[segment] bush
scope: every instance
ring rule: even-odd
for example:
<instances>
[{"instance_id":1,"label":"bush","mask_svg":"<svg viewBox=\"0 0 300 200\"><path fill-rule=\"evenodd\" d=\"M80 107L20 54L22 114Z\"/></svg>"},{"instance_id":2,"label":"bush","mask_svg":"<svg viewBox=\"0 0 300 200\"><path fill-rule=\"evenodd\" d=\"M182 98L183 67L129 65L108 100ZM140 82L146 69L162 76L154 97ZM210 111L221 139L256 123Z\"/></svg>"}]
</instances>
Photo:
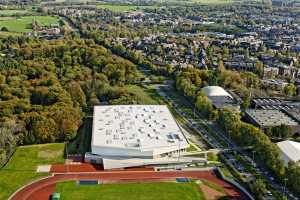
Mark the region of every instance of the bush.
<instances>
[{"instance_id":1,"label":"bush","mask_svg":"<svg viewBox=\"0 0 300 200\"><path fill-rule=\"evenodd\" d=\"M7 27L3 27L2 26L1 31L8 32L9 31Z\"/></svg>"}]
</instances>

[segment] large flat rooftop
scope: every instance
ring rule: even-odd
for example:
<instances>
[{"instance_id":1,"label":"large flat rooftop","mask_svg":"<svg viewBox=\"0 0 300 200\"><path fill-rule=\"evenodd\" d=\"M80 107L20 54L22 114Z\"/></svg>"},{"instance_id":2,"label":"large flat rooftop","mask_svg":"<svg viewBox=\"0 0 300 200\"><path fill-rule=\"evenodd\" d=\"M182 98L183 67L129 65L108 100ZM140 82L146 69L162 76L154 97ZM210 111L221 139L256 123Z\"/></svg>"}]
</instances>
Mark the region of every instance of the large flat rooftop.
<instances>
[{"instance_id":1,"label":"large flat rooftop","mask_svg":"<svg viewBox=\"0 0 300 200\"><path fill-rule=\"evenodd\" d=\"M298 123L286 114L279 110L263 110L259 109L255 110L256 109L251 109L246 111L246 113L258 124L263 127L267 127L270 126L270 127L274 126L278 126L282 124L284 124L290 126L297 126L298 124Z\"/></svg>"},{"instance_id":2,"label":"large flat rooftop","mask_svg":"<svg viewBox=\"0 0 300 200\"><path fill-rule=\"evenodd\" d=\"M188 145L188 144L180 128L174 119L167 106L163 105L112 105L106 106L95 106L94 110L92 144L92 146L124 149L130 149L142 151L152 151L159 148L167 148L175 146L181 148Z\"/></svg>"}]
</instances>

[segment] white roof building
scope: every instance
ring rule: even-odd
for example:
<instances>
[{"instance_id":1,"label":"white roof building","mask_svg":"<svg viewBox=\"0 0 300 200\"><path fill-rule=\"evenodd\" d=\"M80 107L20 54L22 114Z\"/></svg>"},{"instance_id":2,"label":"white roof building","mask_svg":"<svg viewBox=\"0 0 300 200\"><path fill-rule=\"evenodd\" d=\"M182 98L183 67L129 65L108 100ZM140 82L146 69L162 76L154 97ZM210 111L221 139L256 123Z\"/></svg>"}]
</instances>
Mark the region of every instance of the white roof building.
<instances>
[{"instance_id":1,"label":"white roof building","mask_svg":"<svg viewBox=\"0 0 300 200\"><path fill-rule=\"evenodd\" d=\"M205 95L209 97L218 96L226 96L232 98L232 96L225 90L221 87L217 86L205 86L207 87L203 87L201 90Z\"/></svg>"},{"instance_id":2,"label":"white roof building","mask_svg":"<svg viewBox=\"0 0 300 200\"><path fill-rule=\"evenodd\" d=\"M166 105L112 105L108 106L94 106L93 126L91 147L93 155L95 154L106 157L139 157L150 158L159 157L177 152L179 149L182 150L186 149L189 145L181 130Z\"/></svg>"},{"instance_id":3,"label":"white roof building","mask_svg":"<svg viewBox=\"0 0 300 200\"><path fill-rule=\"evenodd\" d=\"M282 154L282 157L284 161L286 166L287 166L289 161L293 161L296 162L300 161L300 143L292 141L287 141L289 140L285 141L284 141L277 143L277 145L280 149Z\"/></svg>"},{"instance_id":4,"label":"white roof building","mask_svg":"<svg viewBox=\"0 0 300 200\"><path fill-rule=\"evenodd\" d=\"M228 107L232 108L239 109L239 106L237 101L225 90L221 87L217 86L205 86L207 87L203 87L201 90L207 97L214 107L219 108Z\"/></svg>"}]
</instances>

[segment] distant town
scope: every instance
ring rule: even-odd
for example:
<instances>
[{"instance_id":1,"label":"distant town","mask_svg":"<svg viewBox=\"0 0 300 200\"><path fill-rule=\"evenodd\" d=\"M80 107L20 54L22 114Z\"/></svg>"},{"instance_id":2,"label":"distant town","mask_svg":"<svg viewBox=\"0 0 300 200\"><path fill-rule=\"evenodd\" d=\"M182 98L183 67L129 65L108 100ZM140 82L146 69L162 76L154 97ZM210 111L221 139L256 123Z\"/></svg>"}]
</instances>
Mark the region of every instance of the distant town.
<instances>
[{"instance_id":1,"label":"distant town","mask_svg":"<svg viewBox=\"0 0 300 200\"><path fill-rule=\"evenodd\" d=\"M300 2L296 0L190 0L138 1L106 0L102 1L78 0L54 1L34 0L0 1L0 199L19 200L136 199L154 200L180 199L223 200L227 199L246 200L296 200L300 198Z\"/></svg>"}]
</instances>

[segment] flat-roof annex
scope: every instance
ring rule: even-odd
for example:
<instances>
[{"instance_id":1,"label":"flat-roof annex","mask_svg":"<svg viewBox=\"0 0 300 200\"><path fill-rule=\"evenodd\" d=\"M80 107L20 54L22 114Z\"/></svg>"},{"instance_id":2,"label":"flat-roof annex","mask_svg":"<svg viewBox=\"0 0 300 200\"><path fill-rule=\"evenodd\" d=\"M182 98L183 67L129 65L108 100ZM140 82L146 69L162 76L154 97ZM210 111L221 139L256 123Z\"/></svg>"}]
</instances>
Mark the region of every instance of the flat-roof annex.
<instances>
[{"instance_id":1,"label":"flat-roof annex","mask_svg":"<svg viewBox=\"0 0 300 200\"><path fill-rule=\"evenodd\" d=\"M125 149L132 149L142 151L147 151L162 148L178 146L181 148L188 145L188 144L180 128L174 119L167 106L163 105L105 105L103 106L95 106L94 109L93 123L92 144L93 146L102 147L109 147Z\"/></svg>"},{"instance_id":2,"label":"flat-roof annex","mask_svg":"<svg viewBox=\"0 0 300 200\"><path fill-rule=\"evenodd\" d=\"M256 121L256 123L263 127L266 126L270 126L270 127L274 126L278 126L282 124L284 124L290 126L297 126L298 124L297 122L287 115L279 110L274 110L250 109L245 112L252 118L252 119Z\"/></svg>"}]
</instances>

